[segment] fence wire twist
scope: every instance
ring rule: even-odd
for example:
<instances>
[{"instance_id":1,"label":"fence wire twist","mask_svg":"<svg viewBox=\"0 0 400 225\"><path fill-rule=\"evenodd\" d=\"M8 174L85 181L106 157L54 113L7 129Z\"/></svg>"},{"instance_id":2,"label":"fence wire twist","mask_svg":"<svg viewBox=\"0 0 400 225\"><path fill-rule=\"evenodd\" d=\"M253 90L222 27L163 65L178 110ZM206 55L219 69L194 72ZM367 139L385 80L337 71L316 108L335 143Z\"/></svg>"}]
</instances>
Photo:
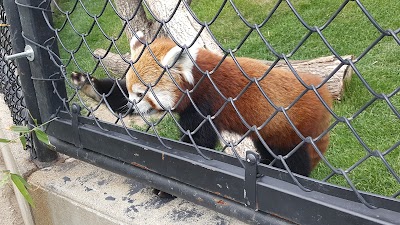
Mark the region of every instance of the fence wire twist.
<instances>
[{"instance_id":1,"label":"fence wire twist","mask_svg":"<svg viewBox=\"0 0 400 225\"><path fill-rule=\"evenodd\" d=\"M309 143L321 158L321 163L328 167L331 172L321 181L328 181L336 175L341 176L356 195L360 201L369 207L374 207L365 200L349 175L356 168L371 158L379 160L395 180L400 184L399 172L387 159L392 152L399 151L400 140L396 141L392 146L382 151L369 147L352 124L361 114L378 101L384 102L399 121L400 114L397 106L392 102L394 98L400 91L400 87L387 94L377 92L365 79L357 65L371 50L379 44L384 37L390 37L400 46L400 41L399 37L400 29L385 29L381 27L359 0L353 1L345 0L322 26L312 26L306 22L290 0L278 1L262 22L258 24L253 24L248 21L233 1L224 1L217 11L215 16L208 22L200 21L185 1L179 1L168 18L160 19L152 10L146 1L140 1L136 9L127 17L118 12L117 7L113 1L105 1L101 10L95 14L89 11L87 3L81 0L76 0L67 11L58 2L54 2L53 8L59 21L55 27L50 23L47 16L43 13L48 25L55 33L54 39L41 43L35 43L27 39L31 43L47 50L54 63L59 67L61 76L65 79L69 94L68 99L62 99L66 106L74 102L80 103L89 116L98 121L104 112L100 109L104 104L114 117L110 118L125 127L128 134L135 138L128 130L131 125L126 119L130 114L125 110L116 111L111 102L106 99L118 90L128 102L128 96L124 91L123 81L126 76L117 77L112 73L104 61L108 54L115 53L125 64L124 75L130 67L134 70L136 61L131 59L124 53L127 46L122 44L125 32L134 34L137 28L131 26L131 22L137 16L142 6L146 8L149 16L153 18L157 28L151 37L144 43L144 47L139 55L138 59L148 50L153 56L154 60L158 60L149 46L159 36L168 36L187 53L202 32L209 33L222 52L221 61L216 65L215 70L228 58L232 58L249 83L237 96L225 96L218 86L213 83L212 71L203 71L203 78L190 90L178 87L183 94L174 107L165 109L163 113L157 118L150 118L144 113L139 111L140 117L144 126L135 128L154 134L167 149L171 147L164 144L163 137L169 135L158 129L167 121L176 125L178 132L184 134L177 139L181 140L188 138L195 147L199 155L209 159L206 153L197 146L192 136L206 123L210 124L222 142L222 150L232 148L233 153L243 166L243 159L236 148L246 138L253 134L257 136L263 145L274 158L270 164L280 160L295 182L304 189L292 174L286 164L286 159L296 152L303 144ZM377 38L358 55L354 59L342 58L323 33L348 4L356 5L380 34ZM324 102L319 90L342 66L349 66L370 94L372 98L351 115L346 117L338 114ZM319 85L307 85L289 60L313 35L317 35L326 47L341 63L327 75ZM287 112L303 95L313 91L333 118L330 126L316 138L304 137L289 117ZM321 138L341 124L345 125L365 151L365 155L349 167L344 169L336 167L318 148L316 144ZM276 12L281 4L286 4L307 32L297 44L289 53L285 54L275 49L261 30ZM280 107L267 95L259 84L279 62L284 62L298 80L304 87L304 91L288 107ZM276 155L263 139L259 133L277 113L282 113L290 125L300 137L301 143L286 155ZM261 77L256 79L245 73L237 59L237 54L251 34L257 34L274 59L268 70ZM224 8L228 6L232 7L241 20L247 27L248 31L234 49L225 48L213 34L211 27L220 16ZM273 107L274 111L268 119L258 127L248 123L236 106L236 102L248 89L250 85L256 85L267 102ZM201 27L191 44L183 45L173 36L168 25L174 15L183 6ZM192 98L192 93L196 91L201 82L211 82L219 97L224 99L224 103L219 110L212 115L204 115ZM233 141L226 139L217 128L214 121L226 107L233 107L242 123L247 127L248 131ZM81 72L87 83L83 84L95 85L91 78L100 76L114 81L110 88L106 91L94 89L96 95L100 97L99 101L93 104L88 103L87 98L78 91L83 87L73 83L70 79L70 73L74 70ZM187 97L202 119L195 129L187 131L178 122L177 115L173 112ZM122 23L122 28L113 35L109 35L102 26L101 18L111 10ZM12 96L10 105L23 104L17 79L2 81L2 89L10 93L18 93ZM90 35L96 32L110 42L103 47L106 51L101 55L96 54L90 42ZM83 33L80 28L72 18L77 13L85 14L92 22ZM152 93L158 103L162 105L154 90L156 84L147 84L136 71L136 75L147 88L143 94ZM16 67L11 64L0 60L0 64L2 73L13 73ZM48 46L54 41L58 42L62 52L61 57L49 50ZM69 38L63 37L63 32L68 29L72 29L72 33L78 38L77 43L71 44ZM95 63L90 69L82 63L82 52L86 52L85 57L92 57ZM17 2L21 6L43 11L50 10L49 4L45 4L37 6L21 4ZM164 68L162 73L167 75L177 84L168 68ZM2 49L9 49L9 43L3 40L2 34ZM400 189L390 196L396 199L400 194ZM195 61L191 58L197 69L202 70ZM159 74L160 76L156 83L160 81L163 75ZM17 114L22 110L17 108Z\"/></svg>"}]
</instances>

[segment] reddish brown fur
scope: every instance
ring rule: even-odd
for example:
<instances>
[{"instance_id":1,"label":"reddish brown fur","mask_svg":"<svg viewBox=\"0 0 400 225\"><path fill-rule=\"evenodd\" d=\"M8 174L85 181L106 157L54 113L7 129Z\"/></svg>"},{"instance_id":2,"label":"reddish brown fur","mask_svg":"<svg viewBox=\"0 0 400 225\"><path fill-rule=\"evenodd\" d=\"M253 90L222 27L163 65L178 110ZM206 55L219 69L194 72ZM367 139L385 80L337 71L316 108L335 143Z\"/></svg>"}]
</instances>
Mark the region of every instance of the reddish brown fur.
<instances>
[{"instance_id":1,"label":"reddish brown fur","mask_svg":"<svg viewBox=\"0 0 400 225\"><path fill-rule=\"evenodd\" d=\"M304 137L310 136L314 138L318 137L329 125L330 119L330 115L313 91L309 91L303 96L287 112L289 117ZM292 72L282 69L273 69L266 77L259 82L264 92L276 106L288 107L306 88L296 79ZM234 104L247 123L251 126L261 126L272 114L275 110L268 102L254 82ZM231 58L227 58L221 65L210 77L224 96L229 97L236 98L243 89L249 84L249 80L245 77ZM283 113L279 113L259 132L271 148L277 147L290 149L294 147L292 143L300 143L301 140L289 123ZM216 119L215 122L222 125L220 128L224 130L237 132L243 134L249 129L240 121L239 117L232 106L228 105ZM203 101L205 92L213 102L213 112L216 112L224 103L222 98L214 97L218 95L209 81L205 80L198 90L192 93L194 101ZM261 78L269 66L263 64L256 60L247 58L237 58L239 64L249 77ZM212 71L221 59L220 56L213 54L206 50L200 50L197 57L197 64L204 70ZM321 79L312 75L303 73L299 74L306 84L318 86L321 82ZM331 96L325 85L317 90L326 103L331 106ZM310 144L308 150L312 163L313 169L321 159ZM330 137L326 135L316 143L323 154L326 151ZM195 84L202 75L198 70L194 68ZM251 138L257 138L255 134Z\"/></svg>"},{"instance_id":2,"label":"reddish brown fur","mask_svg":"<svg viewBox=\"0 0 400 225\"><path fill-rule=\"evenodd\" d=\"M330 114L313 91L308 91L287 112L291 120L303 136L316 138L328 128L330 121ZM287 107L306 89L291 72L283 69L272 69L259 83L265 93L277 107ZM252 83L243 95L233 102L247 123L251 126L260 126L276 111L268 102L254 82ZM226 58L223 62L210 76L214 83L225 97L237 98L239 94L250 82L242 73L231 58ZM283 113L278 113L267 125L259 130L263 138L272 149L276 148L291 149L297 145L301 140L290 125ZM191 96L196 104L206 101L211 104L211 112L216 113L225 102L219 95L207 77L193 92ZM232 106L228 104L214 120L220 129L243 134L249 130L243 123ZM157 65L147 50L135 65L135 68L146 82L154 83L162 72L162 68ZM256 60L248 58L237 58L237 60L249 77L256 78L261 78L268 69L268 66ZM198 53L196 63L204 71L213 71L223 57L201 48ZM170 39L158 39L150 46L159 61L175 45ZM168 77L164 75L157 87L173 91L178 98L182 95ZM316 86L321 83L321 78L301 72L301 77L306 84ZM332 96L324 85L317 90L328 106L331 107ZM320 158L312 146L308 144L308 151L312 162L311 169L316 166ZM316 144L323 154L327 149L330 135L326 134ZM131 70L127 75L128 92L132 84L140 82ZM178 74L174 74L174 78L181 86L190 89L194 87L189 84ZM190 103L187 97L176 109L178 113L183 111ZM194 67L193 72L195 83L204 75ZM250 136L256 140L258 139L254 133Z\"/></svg>"}]
</instances>

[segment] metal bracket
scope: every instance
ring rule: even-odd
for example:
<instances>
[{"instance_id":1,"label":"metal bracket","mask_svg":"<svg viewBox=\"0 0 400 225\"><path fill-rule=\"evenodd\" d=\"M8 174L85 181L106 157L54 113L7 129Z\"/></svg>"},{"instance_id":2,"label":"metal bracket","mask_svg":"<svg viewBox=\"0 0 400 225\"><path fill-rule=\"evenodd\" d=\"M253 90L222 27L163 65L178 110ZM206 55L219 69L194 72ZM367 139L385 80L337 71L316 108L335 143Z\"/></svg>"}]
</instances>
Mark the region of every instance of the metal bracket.
<instances>
[{"instance_id":1,"label":"metal bracket","mask_svg":"<svg viewBox=\"0 0 400 225\"><path fill-rule=\"evenodd\" d=\"M79 148L83 148L83 146L80 140L79 127L79 117L81 109L79 105L74 103L73 103L71 108L72 114L72 126L74 137L73 136L74 144L75 146Z\"/></svg>"},{"instance_id":2,"label":"metal bracket","mask_svg":"<svg viewBox=\"0 0 400 225\"><path fill-rule=\"evenodd\" d=\"M256 210L257 212L258 208L258 205L256 193L257 171L257 167L260 162L260 155L255 152L251 151L246 151L245 175L244 193L244 197L246 206L250 207Z\"/></svg>"},{"instance_id":3,"label":"metal bracket","mask_svg":"<svg viewBox=\"0 0 400 225\"><path fill-rule=\"evenodd\" d=\"M34 59L34 52L31 46L30 45L26 45L24 51L25 52L22 52L10 55L5 55L5 60L12 60L25 57L30 61L33 61Z\"/></svg>"}]
</instances>

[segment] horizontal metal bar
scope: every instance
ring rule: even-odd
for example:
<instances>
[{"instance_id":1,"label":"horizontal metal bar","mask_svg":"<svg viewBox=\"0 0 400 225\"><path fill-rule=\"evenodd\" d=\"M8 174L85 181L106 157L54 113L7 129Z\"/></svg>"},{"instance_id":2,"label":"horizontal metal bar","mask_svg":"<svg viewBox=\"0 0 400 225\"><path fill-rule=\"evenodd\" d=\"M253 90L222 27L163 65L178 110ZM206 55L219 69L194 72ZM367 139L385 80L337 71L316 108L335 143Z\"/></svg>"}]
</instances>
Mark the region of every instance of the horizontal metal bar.
<instances>
[{"instance_id":1,"label":"horizontal metal bar","mask_svg":"<svg viewBox=\"0 0 400 225\"><path fill-rule=\"evenodd\" d=\"M335 185L329 183L294 175L305 188L335 197L342 198L342 199L356 202L360 202L359 201L352 189ZM359 192L366 201L376 207L388 209L396 212L400 212L400 199L395 199L393 198L365 192L359 191ZM259 173L269 177L278 178L283 181L295 184L292 179L288 173L279 169L272 168L268 168L261 164L258 169Z\"/></svg>"},{"instance_id":2,"label":"horizontal metal bar","mask_svg":"<svg viewBox=\"0 0 400 225\"><path fill-rule=\"evenodd\" d=\"M267 210L277 215L287 215L290 211L290 221L300 224L330 225L345 224L359 225L394 224L399 224L400 212L389 210L382 208L372 209L357 201L351 201L330 195L321 193L316 191L307 192L303 191L298 187L294 185L290 185L286 182L281 180L264 176L258 180L257 191L257 196L262 197L258 200L259 210Z\"/></svg>"},{"instance_id":3,"label":"horizontal metal bar","mask_svg":"<svg viewBox=\"0 0 400 225\"><path fill-rule=\"evenodd\" d=\"M238 162L223 154L210 151L206 154L215 156L213 160L207 160L196 154L196 150L192 149L193 154L189 152L190 146L165 139L165 143L173 149L168 149L159 143L158 139L154 136L138 132L132 130L133 139L122 132L121 127L112 124L100 123L107 131L100 129L91 119L79 117L79 121L86 123L79 126L80 139L84 147L90 150L106 156L157 174L164 176L222 197L230 199L244 205L244 168L238 165L231 165L225 161ZM317 224L345 224L349 221L359 224L386 224L395 223L400 216L399 212L382 208L378 209L371 209L357 201L353 201L317 191L305 192L293 184L273 177L265 176L257 179L257 195L258 209L296 223ZM50 124L47 130L48 134L73 144L73 135L71 118L68 114L60 113L61 117ZM301 182L307 180L308 184L320 185L322 190L325 186L334 191L334 187L309 179L299 178ZM261 167L264 175L276 173L275 169ZM397 204L395 199L392 204ZM167 192L170 190L162 190Z\"/></svg>"},{"instance_id":4,"label":"horizontal metal bar","mask_svg":"<svg viewBox=\"0 0 400 225\"><path fill-rule=\"evenodd\" d=\"M304 177L295 175L296 177L302 185L311 190L317 191L321 193L330 195L348 200L357 202L359 200L351 189L331 184L326 182L318 181ZM400 200L364 192L359 193L370 203L379 208L385 208L394 211L400 212ZM277 168L268 166L264 164L258 164L258 172L266 176L282 180L292 184L294 184L293 180L287 172ZM207 157L230 164L234 166L240 167L241 165L235 157L218 152L199 147ZM196 149L192 146L185 143L167 140L163 140L173 149L178 149L190 153L196 152ZM100 124L104 129L121 134L127 133L123 127L113 124L99 121ZM152 142L160 143L154 136L137 131L132 131L138 140L143 140L148 143ZM94 121L94 120L87 117L80 117L79 120L82 124L98 126ZM68 113L60 112L59 117L68 120L72 118Z\"/></svg>"},{"instance_id":5,"label":"horizontal metal bar","mask_svg":"<svg viewBox=\"0 0 400 225\"><path fill-rule=\"evenodd\" d=\"M70 144L57 139L53 137L50 137L50 141L56 148L58 152L62 153L81 160L108 170L124 176L132 178L140 182L155 188L166 191L175 196L179 197L224 214L238 219L250 224L267 224L286 225L293 224L278 218L261 212L257 212L249 208L244 207L240 204L230 200L198 189L180 182L157 174L141 168L123 162L91 151L83 148L78 148Z\"/></svg>"}]
</instances>

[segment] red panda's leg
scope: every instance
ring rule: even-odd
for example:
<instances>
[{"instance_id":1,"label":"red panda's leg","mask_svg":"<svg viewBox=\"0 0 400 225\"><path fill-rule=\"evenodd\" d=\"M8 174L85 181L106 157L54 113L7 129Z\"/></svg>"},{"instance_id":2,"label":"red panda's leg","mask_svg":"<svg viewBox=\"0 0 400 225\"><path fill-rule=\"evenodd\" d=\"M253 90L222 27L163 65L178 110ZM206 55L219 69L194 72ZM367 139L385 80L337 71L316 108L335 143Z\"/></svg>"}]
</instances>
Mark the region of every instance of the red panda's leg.
<instances>
[{"instance_id":1,"label":"red panda's leg","mask_svg":"<svg viewBox=\"0 0 400 225\"><path fill-rule=\"evenodd\" d=\"M286 163L292 172L305 176L309 176L311 171L311 161L310 156L307 150L307 145L304 145L298 149L295 153L285 160ZM268 164L274 159L270 153L269 153L261 142L258 140L253 142L257 150L261 157L261 162L267 164ZM279 155L279 154L283 156L287 154L291 149L280 149L273 146L269 146L275 154ZM285 168L281 161L276 161L273 166L278 168L285 169Z\"/></svg>"},{"instance_id":2,"label":"red panda's leg","mask_svg":"<svg viewBox=\"0 0 400 225\"><path fill-rule=\"evenodd\" d=\"M214 149L218 141L218 137L210 123L206 122L199 127L199 126L203 121L204 119L192 105L190 105L182 112L178 114L180 115L179 122L180 126L186 131L188 130L192 132L195 130L198 130L191 136L196 144L196 145L204 147ZM206 116L211 114L210 107L206 105L197 105L198 109L202 112L202 114ZM163 198L173 198L175 197L165 192L161 191L157 189L153 189L153 193ZM189 136L185 135L181 140L187 143L192 143Z\"/></svg>"},{"instance_id":3,"label":"red panda's leg","mask_svg":"<svg viewBox=\"0 0 400 225\"><path fill-rule=\"evenodd\" d=\"M321 159L319 155L314 148L313 148L310 144L308 150L310 156L311 164L311 168L313 169L317 166ZM329 134L327 134L319 140L316 144L318 148L321 152L323 154L325 153L328 147L329 141Z\"/></svg>"},{"instance_id":4,"label":"red panda's leg","mask_svg":"<svg viewBox=\"0 0 400 225\"><path fill-rule=\"evenodd\" d=\"M127 98L124 96L128 96L128 92L126 86L126 80L119 80L119 87L114 79L107 78L101 79L97 79L93 77L90 77L91 81L89 82L84 74L77 72L73 72L71 75L71 79L74 84L80 87L80 89L84 94L93 99L97 101L101 101L102 96L101 95L105 94L107 102L113 111L117 113L124 113L128 109L126 106L128 102ZM102 103L104 104L104 100Z\"/></svg>"},{"instance_id":5,"label":"red panda's leg","mask_svg":"<svg viewBox=\"0 0 400 225\"><path fill-rule=\"evenodd\" d=\"M210 122L206 121L199 128L199 126L204 120L204 119L191 104L184 111L180 113L179 123L185 131L190 131L192 132L196 130L192 137L196 145L204 147L214 149L218 141L218 137ZM197 105L198 109L202 112L202 114L206 116L211 114L209 105ZM187 143L192 143L188 135L185 135L181 140Z\"/></svg>"}]
</instances>

